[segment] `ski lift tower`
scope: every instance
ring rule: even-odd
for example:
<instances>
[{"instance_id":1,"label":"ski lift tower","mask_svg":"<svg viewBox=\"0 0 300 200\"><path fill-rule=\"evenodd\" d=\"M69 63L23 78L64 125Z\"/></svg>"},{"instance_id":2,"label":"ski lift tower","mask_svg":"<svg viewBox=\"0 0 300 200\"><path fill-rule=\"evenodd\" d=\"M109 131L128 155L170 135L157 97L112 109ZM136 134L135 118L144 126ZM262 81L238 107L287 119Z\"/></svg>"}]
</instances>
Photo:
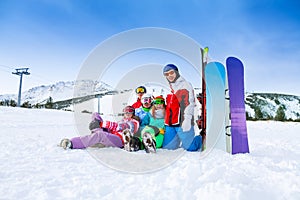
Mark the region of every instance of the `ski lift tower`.
<instances>
[{"instance_id":1,"label":"ski lift tower","mask_svg":"<svg viewBox=\"0 0 300 200\"><path fill-rule=\"evenodd\" d=\"M19 68L14 70L16 70L16 72L12 72L12 74L19 75L20 77L19 91L18 95L18 99L17 106L20 107L21 99L21 94L22 82L23 74L26 75L30 75L30 73L28 71L29 68Z\"/></svg>"}]
</instances>

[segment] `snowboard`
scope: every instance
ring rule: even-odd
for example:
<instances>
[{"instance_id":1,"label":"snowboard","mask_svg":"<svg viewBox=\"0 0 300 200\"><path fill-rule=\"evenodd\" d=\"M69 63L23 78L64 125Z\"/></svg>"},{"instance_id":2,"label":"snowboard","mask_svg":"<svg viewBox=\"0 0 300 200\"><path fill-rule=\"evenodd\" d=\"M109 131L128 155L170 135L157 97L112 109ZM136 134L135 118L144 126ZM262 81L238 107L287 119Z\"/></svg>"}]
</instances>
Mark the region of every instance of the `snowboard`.
<instances>
[{"instance_id":1,"label":"snowboard","mask_svg":"<svg viewBox=\"0 0 300 200\"><path fill-rule=\"evenodd\" d=\"M244 153L249 153L248 139L247 135L246 118L245 106L244 95L244 67L241 61L234 57L228 57L226 60L227 77L228 83L228 87L229 101L229 109L230 109L226 122L229 123L225 126L227 130L226 133L229 141L227 149L231 147L231 154Z\"/></svg>"},{"instance_id":2,"label":"snowboard","mask_svg":"<svg viewBox=\"0 0 300 200\"><path fill-rule=\"evenodd\" d=\"M202 65L202 91L200 99L201 107L201 117L199 127L201 130L200 134L202 137L202 150L203 152L206 148L206 109L206 83L205 72L205 68L207 64L208 60L208 54L209 48L207 47L206 46L203 50L201 47Z\"/></svg>"},{"instance_id":3,"label":"snowboard","mask_svg":"<svg viewBox=\"0 0 300 200\"><path fill-rule=\"evenodd\" d=\"M207 129L206 142L206 147L208 150L214 147L220 149L225 150L226 146L224 130L225 122L225 92L224 94L225 86L225 69L224 65L218 62L211 62L206 65L205 69L206 87L206 110L207 115L206 124Z\"/></svg>"},{"instance_id":4,"label":"snowboard","mask_svg":"<svg viewBox=\"0 0 300 200\"><path fill-rule=\"evenodd\" d=\"M231 154L232 152L231 135L231 129L230 112L229 97L228 82L228 78L226 74L225 87L225 126L226 144L226 151Z\"/></svg>"}]
</instances>

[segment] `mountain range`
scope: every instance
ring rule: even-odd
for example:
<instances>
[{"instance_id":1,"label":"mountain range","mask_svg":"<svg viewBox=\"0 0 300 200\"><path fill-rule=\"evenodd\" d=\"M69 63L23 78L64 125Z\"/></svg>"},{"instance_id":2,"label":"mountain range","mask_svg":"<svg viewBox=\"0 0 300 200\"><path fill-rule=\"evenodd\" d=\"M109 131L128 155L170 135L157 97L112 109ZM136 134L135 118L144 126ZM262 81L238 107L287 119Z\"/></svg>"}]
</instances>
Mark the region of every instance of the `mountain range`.
<instances>
[{"instance_id":1,"label":"mountain range","mask_svg":"<svg viewBox=\"0 0 300 200\"><path fill-rule=\"evenodd\" d=\"M26 103L27 107L44 107L50 100L55 106L52 108L70 110L72 104L84 102L91 99L96 98L97 95L101 95L114 94L126 92L132 92L132 89L124 91L117 91L111 86L103 82L83 81L78 82L72 81L62 81L49 85L43 85L35 87L23 92L21 102ZM289 120L293 120L300 121L300 97L292 95L269 93L245 93L245 100L247 119L258 120L267 120L278 119L280 114L280 121ZM90 88L94 88L92 94L89 93L74 97L74 88L76 84L80 84L90 92ZM8 105L10 101L17 101L17 94L5 94L0 96L1 105ZM151 88L152 92L157 94L163 92L165 96L165 92L160 87L159 89Z\"/></svg>"},{"instance_id":2,"label":"mountain range","mask_svg":"<svg viewBox=\"0 0 300 200\"><path fill-rule=\"evenodd\" d=\"M94 93L102 93L115 90L110 86L109 85L102 82L96 82L88 80L84 81L61 81L54 84L37 86L30 89L26 91L22 92L21 98L21 102L27 102L31 104L31 105L38 104L45 104L49 98L50 97L52 98L53 102L57 102L72 99L74 95L74 89L75 85L82 85L79 87L87 89L85 90L90 92L90 88L94 88ZM17 101L18 96L16 95L18 94L3 94L5 95L0 95L0 101L4 101L11 100ZM84 96L86 95L81 95Z\"/></svg>"}]
</instances>

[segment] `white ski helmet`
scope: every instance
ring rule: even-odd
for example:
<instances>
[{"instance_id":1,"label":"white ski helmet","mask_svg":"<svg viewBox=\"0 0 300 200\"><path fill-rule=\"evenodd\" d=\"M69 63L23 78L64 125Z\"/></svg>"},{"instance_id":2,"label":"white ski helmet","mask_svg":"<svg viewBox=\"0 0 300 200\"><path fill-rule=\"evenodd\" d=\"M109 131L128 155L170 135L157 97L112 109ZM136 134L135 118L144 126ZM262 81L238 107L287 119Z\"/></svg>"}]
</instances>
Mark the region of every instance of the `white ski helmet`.
<instances>
[{"instance_id":1,"label":"white ski helmet","mask_svg":"<svg viewBox=\"0 0 300 200\"><path fill-rule=\"evenodd\" d=\"M153 100L152 95L148 93L147 93L143 95L141 101L143 103L147 103L151 104Z\"/></svg>"}]
</instances>

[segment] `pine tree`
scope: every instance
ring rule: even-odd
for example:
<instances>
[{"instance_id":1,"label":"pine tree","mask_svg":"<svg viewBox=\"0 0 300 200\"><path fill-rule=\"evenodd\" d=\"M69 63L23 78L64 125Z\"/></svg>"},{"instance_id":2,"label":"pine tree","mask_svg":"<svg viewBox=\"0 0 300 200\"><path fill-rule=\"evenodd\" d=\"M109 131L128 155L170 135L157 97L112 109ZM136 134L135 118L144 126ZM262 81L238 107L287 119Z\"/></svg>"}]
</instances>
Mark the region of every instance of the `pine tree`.
<instances>
[{"instance_id":1,"label":"pine tree","mask_svg":"<svg viewBox=\"0 0 300 200\"><path fill-rule=\"evenodd\" d=\"M276 112L275 120L278 121L285 121L286 120L286 116L284 111L284 107L283 106L279 106L279 107Z\"/></svg>"},{"instance_id":2,"label":"pine tree","mask_svg":"<svg viewBox=\"0 0 300 200\"><path fill-rule=\"evenodd\" d=\"M25 102L20 106L26 108L31 108L31 104L27 101Z\"/></svg>"},{"instance_id":3,"label":"pine tree","mask_svg":"<svg viewBox=\"0 0 300 200\"><path fill-rule=\"evenodd\" d=\"M45 105L45 108L52 109L53 107L53 100L51 96L50 96Z\"/></svg>"},{"instance_id":4,"label":"pine tree","mask_svg":"<svg viewBox=\"0 0 300 200\"><path fill-rule=\"evenodd\" d=\"M9 102L9 106L16 107L17 105L16 101L14 100L10 100Z\"/></svg>"},{"instance_id":5,"label":"pine tree","mask_svg":"<svg viewBox=\"0 0 300 200\"><path fill-rule=\"evenodd\" d=\"M246 111L246 120L253 120L253 119L249 113L249 112Z\"/></svg>"},{"instance_id":6,"label":"pine tree","mask_svg":"<svg viewBox=\"0 0 300 200\"><path fill-rule=\"evenodd\" d=\"M262 119L263 119L263 114L260 108L260 106L259 108L258 106L254 108L255 115L255 119L259 120Z\"/></svg>"}]
</instances>

